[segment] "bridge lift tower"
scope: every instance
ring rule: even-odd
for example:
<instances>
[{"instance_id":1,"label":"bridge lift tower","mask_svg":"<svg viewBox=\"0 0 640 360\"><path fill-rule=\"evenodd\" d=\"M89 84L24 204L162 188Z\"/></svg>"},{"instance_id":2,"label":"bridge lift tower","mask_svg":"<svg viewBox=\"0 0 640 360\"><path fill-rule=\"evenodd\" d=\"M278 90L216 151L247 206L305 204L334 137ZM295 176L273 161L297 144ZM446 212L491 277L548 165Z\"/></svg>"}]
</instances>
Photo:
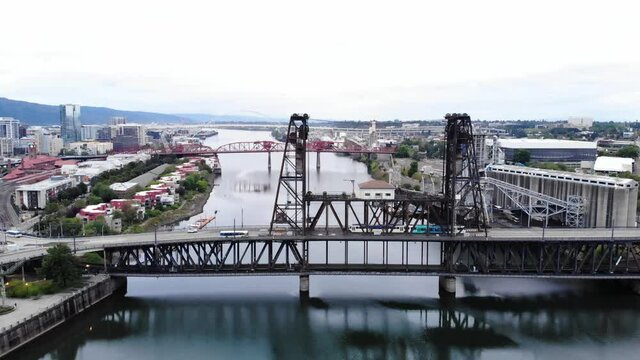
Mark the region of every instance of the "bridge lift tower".
<instances>
[{"instance_id":1,"label":"bridge lift tower","mask_svg":"<svg viewBox=\"0 0 640 360\"><path fill-rule=\"evenodd\" d=\"M444 215L451 236L455 236L463 229L456 225L462 225L466 228L474 227L479 230L484 229L486 235L486 227L487 221L485 215L473 135L471 120L470 116L465 113L461 114L454 113L445 115L447 122L445 129L446 143L443 174L443 191L445 199L444 210Z\"/></svg>"},{"instance_id":2,"label":"bridge lift tower","mask_svg":"<svg viewBox=\"0 0 640 360\"><path fill-rule=\"evenodd\" d=\"M304 204L304 196L307 192L307 168L306 149L309 131L308 122L309 117L306 113L302 115L294 114L290 118L287 133L283 157L270 227L270 232L273 233L274 229L280 224L285 225L286 230L291 231L298 235L304 235L306 227L306 210Z\"/></svg>"}]
</instances>

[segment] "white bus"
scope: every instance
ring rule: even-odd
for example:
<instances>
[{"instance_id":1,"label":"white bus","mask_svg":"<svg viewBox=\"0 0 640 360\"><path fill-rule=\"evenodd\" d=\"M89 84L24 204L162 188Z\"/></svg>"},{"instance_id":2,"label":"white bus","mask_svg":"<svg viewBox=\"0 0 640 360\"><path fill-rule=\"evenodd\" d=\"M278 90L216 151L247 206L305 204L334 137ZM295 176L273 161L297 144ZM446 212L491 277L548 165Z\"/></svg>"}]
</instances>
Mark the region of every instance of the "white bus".
<instances>
[{"instance_id":1,"label":"white bus","mask_svg":"<svg viewBox=\"0 0 640 360\"><path fill-rule=\"evenodd\" d=\"M349 225L349 231L355 233L372 233L375 235L381 235L386 226L380 225L365 226L355 225ZM397 225L393 226L387 226L388 233L403 233L407 229L406 225Z\"/></svg>"},{"instance_id":2,"label":"white bus","mask_svg":"<svg viewBox=\"0 0 640 360\"><path fill-rule=\"evenodd\" d=\"M232 231L234 230L224 230L219 232L219 236L222 237L247 237L249 236L249 232L245 230L238 230Z\"/></svg>"},{"instance_id":3,"label":"white bus","mask_svg":"<svg viewBox=\"0 0 640 360\"><path fill-rule=\"evenodd\" d=\"M21 231L13 229L14 230L7 230L6 233L7 236L19 238L20 237L23 235Z\"/></svg>"}]
</instances>

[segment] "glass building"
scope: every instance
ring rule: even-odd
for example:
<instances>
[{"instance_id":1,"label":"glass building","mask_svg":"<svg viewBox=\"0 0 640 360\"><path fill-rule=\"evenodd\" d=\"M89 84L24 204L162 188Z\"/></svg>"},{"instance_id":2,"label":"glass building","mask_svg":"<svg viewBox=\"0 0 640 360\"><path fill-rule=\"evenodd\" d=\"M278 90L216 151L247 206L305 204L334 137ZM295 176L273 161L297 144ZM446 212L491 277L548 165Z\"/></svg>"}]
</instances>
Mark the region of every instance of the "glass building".
<instances>
[{"instance_id":1,"label":"glass building","mask_svg":"<svg viewBox=\"0 0 640 360\"><path fill-rule=\"evenodd\" d=\"M73 142L81 141L82 137L81 134L80 109L80 105L65 104L67 105L60 105L61 136L65 145L66 144Z\"/></svg>"}]
</instances>

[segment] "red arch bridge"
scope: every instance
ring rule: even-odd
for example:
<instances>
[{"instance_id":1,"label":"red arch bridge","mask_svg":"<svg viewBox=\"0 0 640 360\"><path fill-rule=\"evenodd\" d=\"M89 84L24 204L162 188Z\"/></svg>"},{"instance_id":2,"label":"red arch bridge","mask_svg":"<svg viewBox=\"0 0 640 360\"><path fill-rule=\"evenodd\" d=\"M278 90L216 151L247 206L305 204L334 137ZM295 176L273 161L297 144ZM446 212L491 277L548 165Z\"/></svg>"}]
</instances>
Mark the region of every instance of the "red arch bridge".
<instances>
[{"instance_id":1,"label":"red arch bridge","mask_svg":"<svg viewBox=\"0 0 640 360\"><path fill-rule=\"evenodd\" d=\"M215 157L215 162L214 171L220 174L221 170L220 163L218 159L218 154L259 153L268 153L268 167L271 168L271 153L276 152L284 152L285 147L285 143L273 141L248 141L246 142L236 142L222 145L215 148L199 144L181 144L159 150L147 149L142 151L152 155L202 156ZM348 146L338 142L317 140L312 140L307 143L307 152L317 152L316 168L320 168L320 153L332 153L369 154L393 154L397 151L396 147L368 147L350 143ZM106 158L106 155L73 156L63 156L62 159L73 159L84 160Z\"/></svg>"},{"instance_id":2,"label":"red arch bridge","mask_svg":"<svg viewBox=\"0 0 640 360\"><path fill-rule=\"evenodd\" d=\"M177 145L170 149L166 149L159 152L164 154L189 155L208 155L228 153L260 153L283 152L285 148L285 143L272 141L255 141L251 142L236 142L227 144L214 148L198 144ZM345 145L341 143L330 141L315 140L307 142L307 152L315 152L368 154L392 154L396 152L396 147L369 147L357 145Z\"/></svg>"}]
</instances>

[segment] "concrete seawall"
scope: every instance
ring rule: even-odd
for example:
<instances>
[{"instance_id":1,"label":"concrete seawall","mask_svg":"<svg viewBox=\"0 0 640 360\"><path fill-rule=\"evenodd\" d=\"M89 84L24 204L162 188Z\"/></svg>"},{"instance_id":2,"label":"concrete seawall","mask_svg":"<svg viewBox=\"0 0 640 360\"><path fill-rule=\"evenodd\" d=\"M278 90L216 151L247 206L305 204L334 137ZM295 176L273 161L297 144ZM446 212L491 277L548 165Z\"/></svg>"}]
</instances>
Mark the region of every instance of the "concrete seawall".
<instances>
[{"instance_id":1,"label":"concrete seawall","mask_svg":"<svg viewBox=\"0 0 640 360\"><path fill-rule=\"evenodd\" d=\"M0 338L0 358L26 344L39 336L44 334L91 307L93 305L115 293L126 293L127 282L126 278L107 277L95 283L73 292L72 294L53 305L17 323L1 329Z\"/></svg>"}]
</instances>

